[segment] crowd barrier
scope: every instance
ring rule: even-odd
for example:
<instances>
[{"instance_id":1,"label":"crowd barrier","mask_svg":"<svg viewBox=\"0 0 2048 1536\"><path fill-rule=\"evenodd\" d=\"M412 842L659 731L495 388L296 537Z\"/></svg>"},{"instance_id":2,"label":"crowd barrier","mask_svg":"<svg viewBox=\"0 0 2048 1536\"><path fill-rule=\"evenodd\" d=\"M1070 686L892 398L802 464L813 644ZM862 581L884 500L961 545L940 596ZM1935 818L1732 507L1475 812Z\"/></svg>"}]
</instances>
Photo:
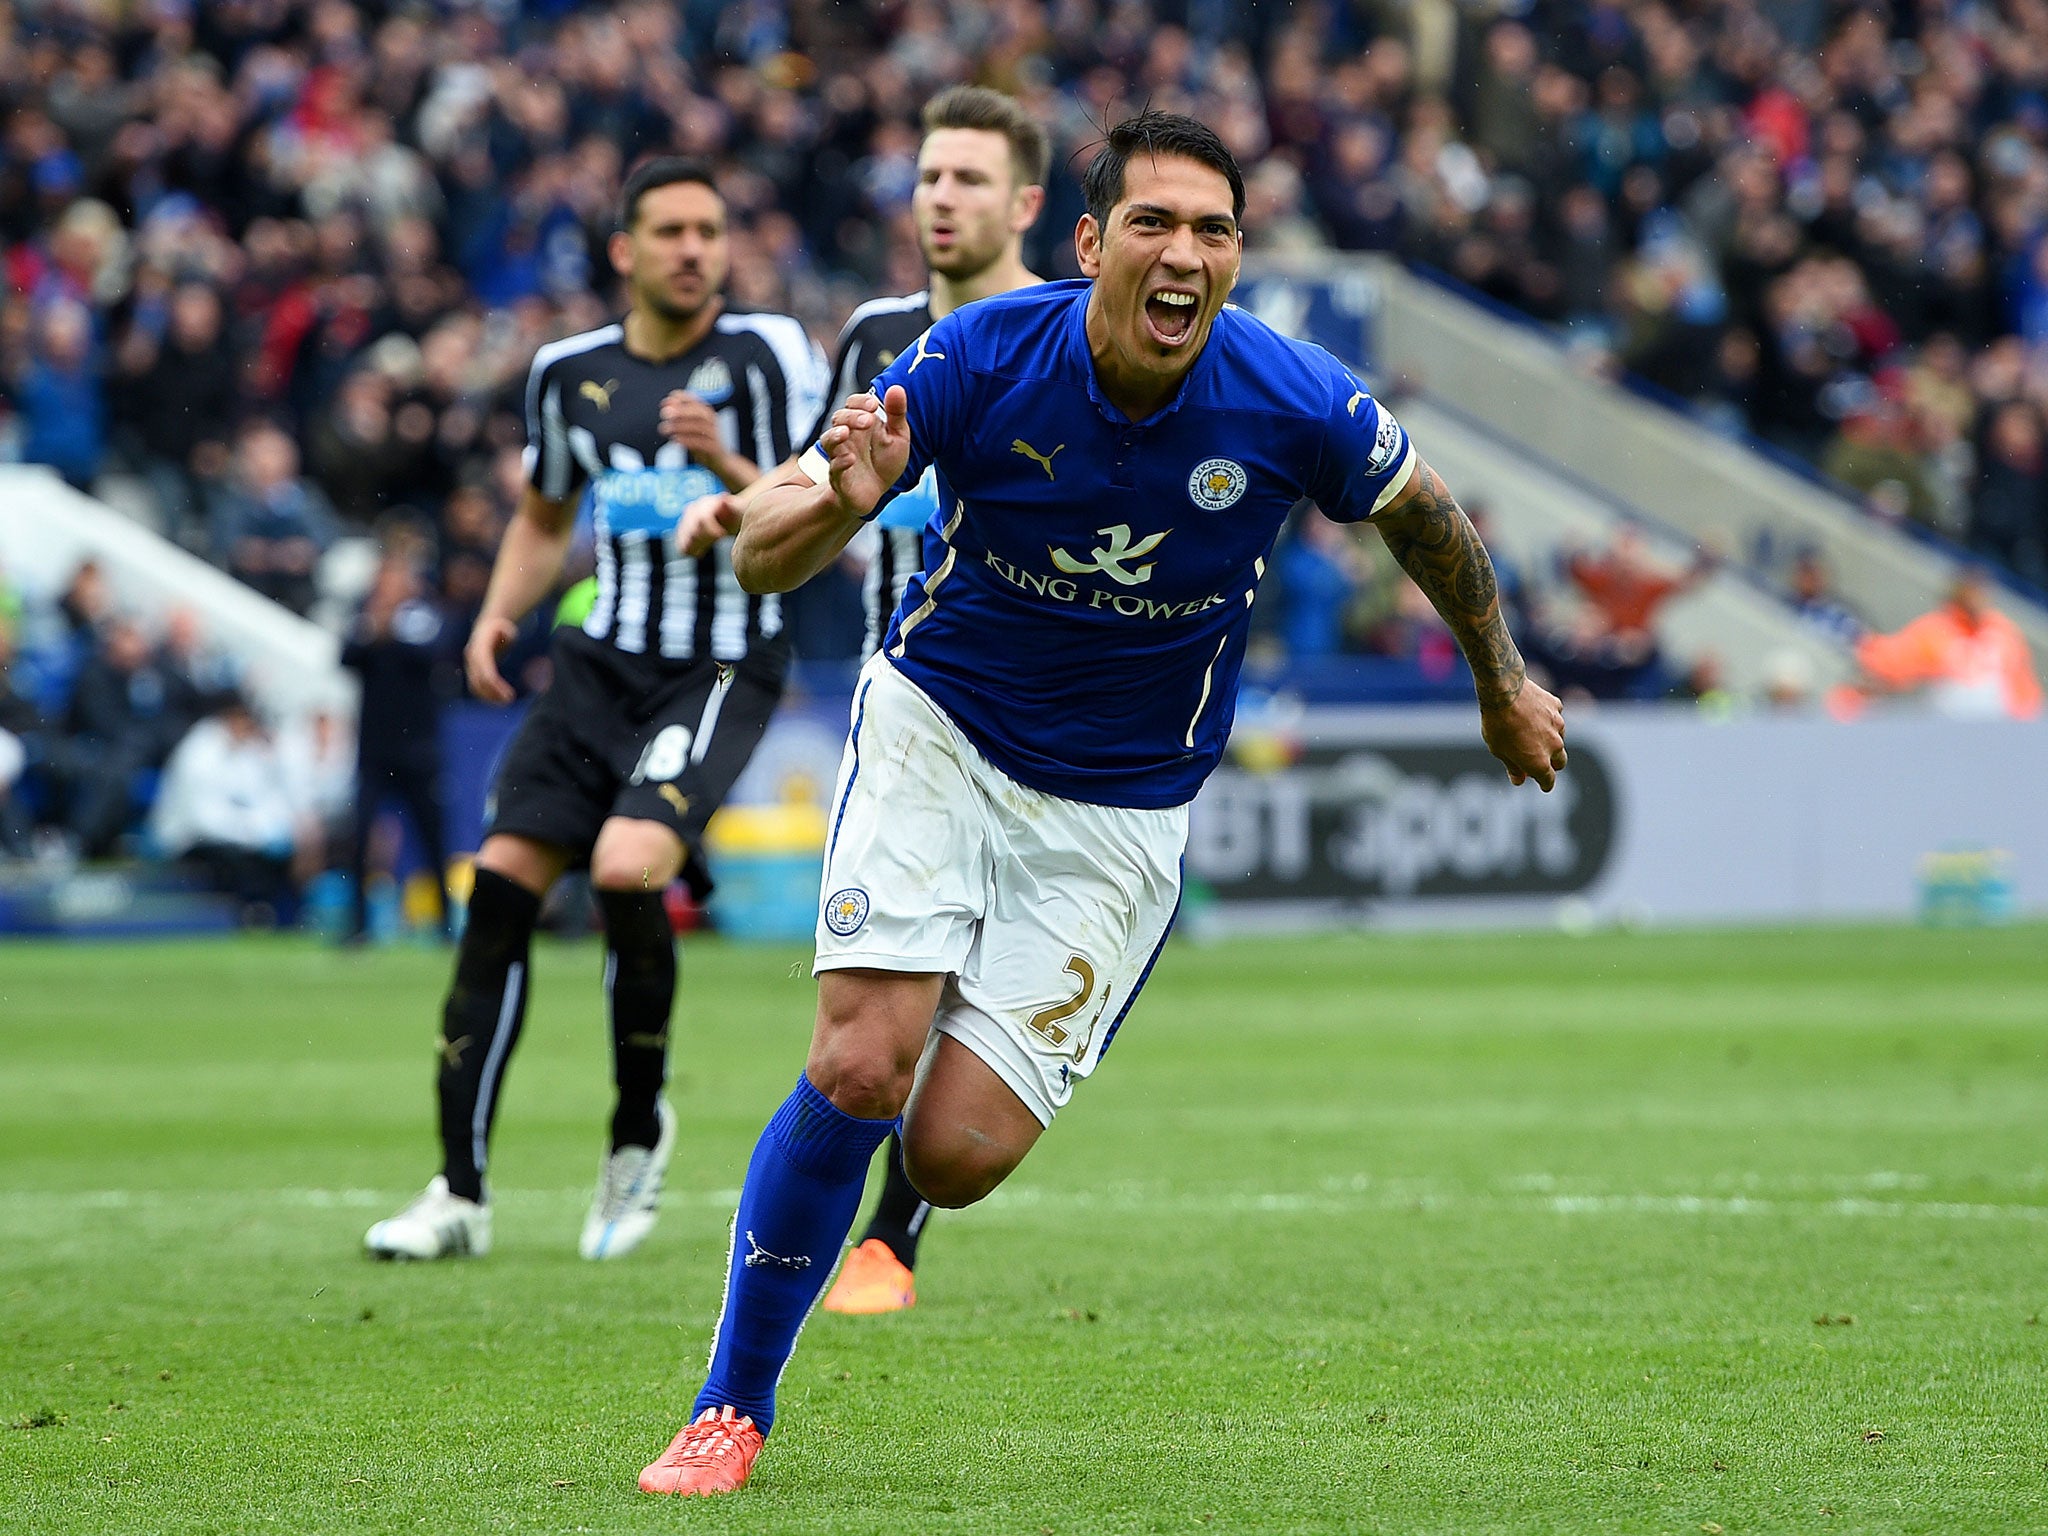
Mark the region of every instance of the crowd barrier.
<instances>
[{"instance_id":1,"label":"crowd barrier","mask_svg":"<svg viewBox=\"0 0 2048 1536\"><path fill-rule=\"evenodd\" d=\"M1961 722L1920 713L1878 713L1846 724L1815 712L1717 718L1688 707L1610 706L1571 714L1568 769L1552 793L1510 785L1481 743L1471 708L1321 708L1240 717L1229 757L1195 802L1186 868L1201 923L1228 929L1381 926L1661 924L1911 919L1963 856L1981 856L2004 884L2003 910L2048 914L2048 722ZM733 798L736 804L826 806L847 727L844 701L812 697L779 712ZM450 822L474 847L489 770L513 715L471 707L451 718Z\"/></svg>"}]
</instances>

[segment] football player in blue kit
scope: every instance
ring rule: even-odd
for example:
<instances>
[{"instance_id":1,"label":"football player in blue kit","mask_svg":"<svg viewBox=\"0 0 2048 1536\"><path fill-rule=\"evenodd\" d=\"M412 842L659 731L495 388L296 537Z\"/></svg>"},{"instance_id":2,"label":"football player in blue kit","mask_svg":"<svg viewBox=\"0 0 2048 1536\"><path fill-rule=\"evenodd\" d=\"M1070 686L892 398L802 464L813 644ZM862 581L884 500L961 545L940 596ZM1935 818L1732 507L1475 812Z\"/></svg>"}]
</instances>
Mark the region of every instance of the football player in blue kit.
<instances>
[{"instance_id":1,"label":"football player in blue kit","mask_svg":"<svg viewBox=\"0 0 2048 1536\"><path fill-rule=\"evenodd\" d=\"M888 498L936 467L940 502L926 530L925 560L860 681L829 828L816 964L820 1002L805 1071L760 1138L746 1173L709 1375L688 1424L639 1480L653 1494L719 1494L744 1484L772 1424L777 1382L853 1221L870 1155L900 1125L908 1177L936 1206L967 1206L1015 1169L1113 1040L1162 948L1177 907L1189 804L1226 746L1256 588L1290 508L1305 496L1338 522L1370 521L1456 634L1477 682L1481 735L1513 781L1550 789L1566 760L1560 703L1531 680L1503 622L1491 563L1470 521L1391 416L1336 359L1225 304L1240 264L1244 182L1227 146L1194 118L1150 111L1115 126L1086 173L1076 248L1084 278L1000 295L946 316L838 413L817 444L753 498L734 550L735 573L750 591L787 591L829 562Z\"/></svg>"},{"instance_id":2,"label":"football player in blue kit","mask_svg":"<svg viewBox=\"0 0 2048 1536\"><path fill-rule=\"evenodd\" d=\"M1050 149L1045 129L1011 97L985 87L960 84L927 101L911 213L930 279L923 292L868 301L852 313L837 343L829 397L812 429L796 446L799 451L817 441L837 411L940 319L969 303L1043 281L1025 266L1021 241L1041 210ZM900 1145L891 1137L875 1211L821 1304L825 1310L858 1315L900 1311L916 1303L915 1266L931 1208L904 1173ZM904 590L924 562L923 527L936 504L935 473L928 467L923 477L866 525L849 550L865 561L863 662L879 649ZM696 557L739 528L746 504L762 480L742 492L708 496L688 507L676 534L684 556Z\"/></svg>"}]
</instances>

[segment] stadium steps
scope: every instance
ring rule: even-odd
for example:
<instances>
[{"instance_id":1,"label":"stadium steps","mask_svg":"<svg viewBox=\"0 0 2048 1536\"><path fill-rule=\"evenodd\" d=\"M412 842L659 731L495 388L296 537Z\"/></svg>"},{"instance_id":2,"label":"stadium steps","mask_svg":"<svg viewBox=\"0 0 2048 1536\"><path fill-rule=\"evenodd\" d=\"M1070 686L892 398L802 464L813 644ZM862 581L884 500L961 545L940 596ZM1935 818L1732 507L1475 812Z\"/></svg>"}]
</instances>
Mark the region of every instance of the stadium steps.
<instances>
[{"instance_id":1,"label":"stadium steps","mask_svg":"<svg viewBox=\"0 0 2048 1536\"><path fill-rule=\"evenodd\" d=\"M1840 598L1881 629L1895 628L1938 605L1966 554L1932 535L1886 525L1823 484L1685 416L1575 368L1558 340L1540 327L1504 318L1382 258L1348 258L1311 269L1355 264L1370 276L1379 300L1373 319L1376 369L1381 376L1405 376L1505 440L1524 445L1543 462L1569 467L1572 478L1689 542L1745 559L1756 549L1815 549L1826 562ZM2038 665L2048 669L2048 606L2008 582L1999 603L2029 637ZM1759 581L1772 581L1778 573L1759 570Z\"/></svg>"},{"instance_id":2,"label":"stadium steps","mask_svg":"<svg viewBox=\"0 0 2048 1536\"><path fill-rule=\"evenodd\" d=\"M12 586L55 599L82 560L97 559L108 576L118 608L153 624L174 608L188 607L200 616L207 644L240 662L247 690L270 713L282 719L316 707L353 713L357 688L340 664L336 635L280 606L119 511L68 486L51 471L35 466L0 465L0 570Z\"/></svg>"},{"instance_id":3,"label":"stadium steps","mask_svg":"<svg viewBox=\"0 0 2048 1536\"><path fill-rule=\"evenodd\" d=\"M1559 547L1604 547L1625 517L1637 523L1651 552L1674 570L1684 570L1694 557L1691 540L1528 451L1438 395L1425 393L1396 401L1393 407L1429 462L1468 506L1485 505L1491 527L1489 537L1529 576L1552 586L1551 571ZM1854 674L1847 649L1801 621L1782 597L1735 563L1726 563L1694 589L1672 600L1660 612L1655 626L1661 649L1682 666L1711 653L1721 661L1726 685L1741 693L1762 693L1771 675L1794 656L1810 685L1821 690Z\"/></svg>"}]
</instances>

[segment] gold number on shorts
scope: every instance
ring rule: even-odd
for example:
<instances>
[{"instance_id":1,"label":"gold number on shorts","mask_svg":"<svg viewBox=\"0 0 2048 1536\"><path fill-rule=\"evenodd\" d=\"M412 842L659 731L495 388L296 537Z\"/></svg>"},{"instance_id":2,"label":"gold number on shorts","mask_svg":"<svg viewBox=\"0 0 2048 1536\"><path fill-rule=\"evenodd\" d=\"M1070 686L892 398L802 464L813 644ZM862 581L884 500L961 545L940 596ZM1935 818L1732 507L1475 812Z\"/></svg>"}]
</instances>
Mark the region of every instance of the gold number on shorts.
<instances>
[{"instance_id":1,"label":"gold number on shorts","mask_svg":"<svg viewBox=\"0 0 2048 1536\"><path fill-rule=\"evenodd\" d=\"M1065 1000L1035 1012L1027 1022L1027 1027L1058 1050L1064 1050L1075 1037L1065 1023L1088 1007L1096 980L1094 966L1084 957L1076 954L1071 956L1063 972L1074 977L1076 984L1070 996ZM1086 1051L1087 1037L1084 1033L1073 1049L1077 1062Z\"/></svg>"}]
</instances>

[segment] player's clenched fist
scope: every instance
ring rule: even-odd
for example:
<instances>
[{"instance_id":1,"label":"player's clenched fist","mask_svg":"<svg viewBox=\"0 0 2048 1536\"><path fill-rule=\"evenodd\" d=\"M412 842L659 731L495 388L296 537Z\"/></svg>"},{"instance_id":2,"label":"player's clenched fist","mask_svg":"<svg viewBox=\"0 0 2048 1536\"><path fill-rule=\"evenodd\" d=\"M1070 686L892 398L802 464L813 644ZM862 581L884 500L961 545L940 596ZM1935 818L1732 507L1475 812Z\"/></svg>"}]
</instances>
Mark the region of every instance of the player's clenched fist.
<instances>
[{"instance_id":1,"label":"player's clenched fist","mask_svg":"<svg viewBox=\"0 0 2048 1536\"><path fill-rule=\"evenodd\" d=\"M697 498L685 508L678 522L675 538L679 554L691 558L702 556L722 539L737 532L741 524L744 504L740 496L728 491Z\"/></svg>"},{"instance_id":2,"label":"player's clenched fist","mask_svg":"<svg viewBox=\"0 0 2048 1536\"><path fill-rule=\"evenodd\" d=\"M489 703L503 705L512 703L516 692L499 673L498 658L516 637L517 626L506 619L483 614L477 621L464 650L465 673L472 694Z\"/></svg>"},{"instance_id":3,"label":"player's clenched fist","mask_svg":"<svg viewBox=\"0 0 2048 1536\"><path fill-rule=\"evenodd\" d=\"M1525 679L1513 700L1496 707L1481 706L1482 735L1490 751L1504 765L1514 785L1533 778L1546 793L1554 787L1556 774L1567 766L1564 742L1564 718L1560 700L1532 680Z\"/></svg>"},{"instance_id":4,"label":"player's clenched fist","mask_svg":"<svg viewBox=\"0 0 2048 1536\"><path fill-rule=\"evenodd\" d=\"M867 393L850 396L820 439L820 447L829 460L833 490L847 509L861 516L867 515L906 468L910 449L906 391L899 385L892 385L883 400Z\"/></svg>"}]
</instances>

